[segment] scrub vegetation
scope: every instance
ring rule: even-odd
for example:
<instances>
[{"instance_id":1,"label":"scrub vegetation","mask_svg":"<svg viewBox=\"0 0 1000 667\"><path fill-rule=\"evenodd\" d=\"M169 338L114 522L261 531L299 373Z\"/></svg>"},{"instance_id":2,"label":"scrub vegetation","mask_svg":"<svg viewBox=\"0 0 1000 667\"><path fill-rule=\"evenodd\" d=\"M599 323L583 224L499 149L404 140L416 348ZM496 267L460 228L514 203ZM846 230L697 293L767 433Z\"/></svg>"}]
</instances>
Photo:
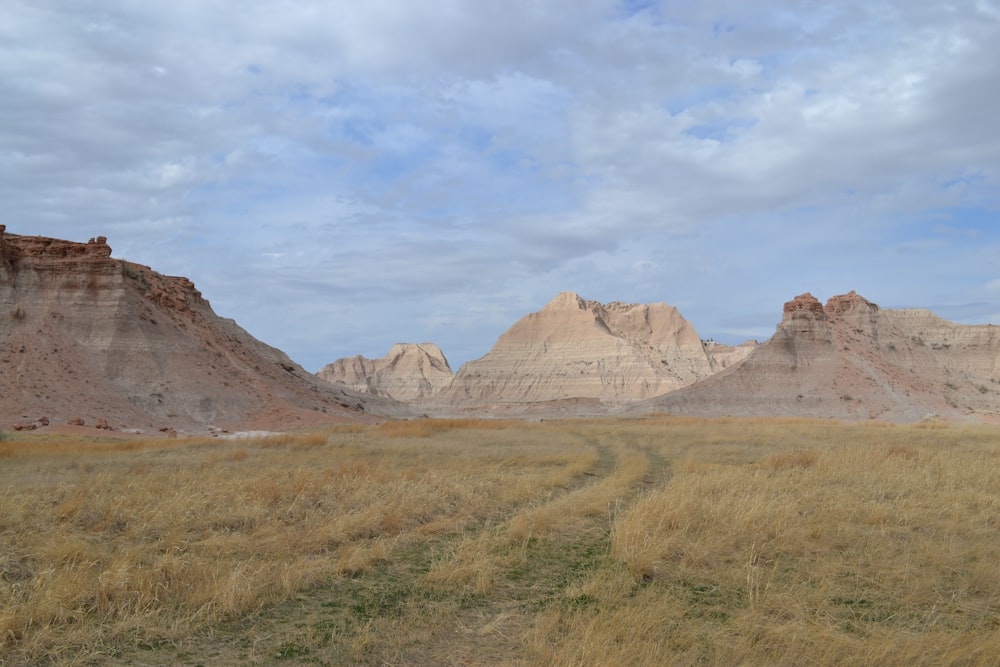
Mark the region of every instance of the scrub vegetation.
<instances>
[{"instance_id":1,"label":"scrub vegetation","mask_svg":"<svg viewBox=\"0 0 1000 667\"><path fill-rule=\"evenodd\" d=\"M111 441L16 433L0 442L0 665L174 664L461 665L993 664L1000 653L1000 431L988 426L854 424L788 419L702 419L657 416L630 420L570 420L539 423L481 420L424 420L245 439Z\"/></svg>"}]
</instances>

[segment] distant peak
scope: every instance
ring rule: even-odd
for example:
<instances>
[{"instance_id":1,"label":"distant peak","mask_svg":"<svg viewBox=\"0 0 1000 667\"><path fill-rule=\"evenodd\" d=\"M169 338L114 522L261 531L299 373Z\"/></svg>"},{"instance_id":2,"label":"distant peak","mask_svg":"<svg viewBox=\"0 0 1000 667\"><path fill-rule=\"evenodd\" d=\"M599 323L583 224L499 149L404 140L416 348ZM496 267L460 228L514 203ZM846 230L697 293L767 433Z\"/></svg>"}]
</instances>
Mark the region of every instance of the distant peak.
<instances>
[{"instance_id":1,"label":"distant peak","mask_svg":"<svg viewBox=\"0 0 1000 667\"><path fill-rule=\"evenodd\" d=\"M563 309L567 308L578 309L584 309L586 302L579 295L571 291L564 291L559 294L551 301L546 305L544 309Z\"/></svg>"}]
</instances>

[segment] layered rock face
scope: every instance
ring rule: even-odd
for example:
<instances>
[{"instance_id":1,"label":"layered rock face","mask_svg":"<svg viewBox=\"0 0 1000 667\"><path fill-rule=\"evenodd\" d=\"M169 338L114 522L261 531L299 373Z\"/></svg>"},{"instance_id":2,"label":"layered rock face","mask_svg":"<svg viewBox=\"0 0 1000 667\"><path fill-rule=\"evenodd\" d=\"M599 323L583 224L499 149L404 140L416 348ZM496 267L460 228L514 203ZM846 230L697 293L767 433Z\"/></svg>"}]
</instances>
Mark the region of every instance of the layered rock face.
<instances>
[{"instance_id":1,"label":"layered rock face","mask_svg":"<svg viewBox=\"0 0 1000 667\"><path fill-rule=\"evenodd\" d=\"M446 358L437 345L430 343L413 344L407 343L396 343L384 358L372 360L359 355L340 359L326 366L317 373L320 378L332 384L344 386L354 391L393 398L400 401L411 402L429 398L451 383L453 373Z\"/></svg>"},{"instance_id":2,"label":"layered rock face","mask_svg":"<svg viewBox=\"0 0 1000 667\"><path fill-rule=\"evenodd\" d=\"M149 428L159 426L186 428L208 425L237 428L292 426L321 419L369 419L369 413L392 411L394 403L363 396L323 383L290 360L284 353L253 338L233 321L219 318L189 279L159 275L148 267L111 258L111 250L103 236L84 243L9 234L0 224L0 424L45 418L56 424L80 420L91 426L104 418L114 427Z\"/></svg>"},{"instance_id":3,"label":"layered rock face","mask_svg":"<svg viewBox=\"0 0 1000 667\"><path fill-rule=\"evenodd\" d=\"M530 403L574 399L595 399L606 405L616 405L666 393L712 374L713 362L695 330L674 307L661 303L646 305L589 301L571 292L563 292L539 312L527 315L502 334L489 353L480 359L464 364L448 387L435 396L438 404L453 406L488 406L492 404Z\"/></svg>"},{"instance_id":4,"label":"layered rock face","mask_svg":"<svg viewBox=\"0 0 1000 667\"><path fill-rule=\"evenodd\" d=\"M729 346L712 341L706 341L704 344L706 353L709 359L713 372L717 372L741 362L751 353L758 344L757 340L750 340L736 346Z\"/></svg>"},{"instance_id":5,"label":"layered rock face","mask_svg":"<svg viewBox=\"0 0 1000 667\"><path fill-rule=\"evenodd\" d=\"M636 407L636 411L665 410L669 412L708 415L791 415L847 419L917 420L929 414L960 417L991 417L1000 415L1000 328L990 325L962 325L942 320L926 310L886 310L853 292L830 298L825 306L807 292L786 303L782 321L771 339L754 350L742 363L668 396L659 397Z\"/></svg>"}]
</instances>

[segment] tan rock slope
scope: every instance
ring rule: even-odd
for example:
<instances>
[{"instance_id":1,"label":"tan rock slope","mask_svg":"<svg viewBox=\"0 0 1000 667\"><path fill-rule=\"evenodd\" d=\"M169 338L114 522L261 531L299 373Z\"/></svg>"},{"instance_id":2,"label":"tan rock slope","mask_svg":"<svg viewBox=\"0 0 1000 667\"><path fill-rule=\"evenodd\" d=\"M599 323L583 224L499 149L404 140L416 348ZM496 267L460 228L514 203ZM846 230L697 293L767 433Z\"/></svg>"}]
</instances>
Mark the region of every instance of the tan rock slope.
<instances>
[{"instance_id":1,"label":"tan rock slope","mask_svg":"<svg viewBox=\"0 0 1000 667\"><path fill-rule=\"evenodd\" d=\"M152 429L166 427L186 429L210 425L232 429L293 427L321 421L371 419L373 414L398 410L397 403L329 386L297 365L282 352L253 338L233 321L219 318L189 279L163 276L144 266L113 258L103 236L84 243L10 234L0 224L0 429L49 421L56 424L81 420L88 426L105 420L113 428Z\"/></svg>"},{"instance_id":2,"label":"tan rock slope","mask_svg":"<svg viewBox=\"0 0 1000 667\"><path fill-rule=\"evenodd\" d=\"M962 325L946 321L925 310L885 310L853 292L829 299L825 307L810 294L803 294L785 304L783 318L772 338L755 349L743 362L680 391L637 404L632 412L665 411L682 414L719 415L786 415L846 419L918 420L928 415L991 419L1000 414L1000 328L992 325Z\"/></svg>"},{"instance_id":3,"label":"tan rock slope","mask_svg":"<svg viewBox=\"0 0 1000 667\"><path fill-rule=\"evenodd\" d=\"M435 396L437 406L491 409L501 406L592 398L588 404L618 405L666 393L711 375L721 365L733 362L742 352L720 345L711 356L693 327L674 307L661 303L647 305L588 301L571 292L563 292L539 312L527 315L502 334L489 353L480 359L463 365L449 386Z\"/></svg>"},{"instance_id":4,"label":"tan rock slope","mask_svg":"<svg viewBox=\"0 0 1000 667\"><path fill-rule=\"evenodd\" d=\"M453 374L446 358L437 345L430 343L413 344L409 343L396 343L382 359L369 359L360 355L339 359L320 370L317 374L320 378L332 384L341 385L353 391L392 398L401 401L410 402L428 398L450 384Z\"/></svg>"}]
</instances>

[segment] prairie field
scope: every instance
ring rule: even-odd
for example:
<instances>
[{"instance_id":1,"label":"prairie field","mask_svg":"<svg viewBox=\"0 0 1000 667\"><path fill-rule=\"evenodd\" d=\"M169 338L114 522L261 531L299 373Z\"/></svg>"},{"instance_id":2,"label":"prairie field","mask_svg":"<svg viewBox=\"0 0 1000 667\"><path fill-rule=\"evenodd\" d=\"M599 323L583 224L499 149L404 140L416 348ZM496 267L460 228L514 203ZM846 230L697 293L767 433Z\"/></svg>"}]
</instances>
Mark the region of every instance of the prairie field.
<instances>
[{"instance_id":1,"label":"prairie field","mask_svg":"<svg viewBox=\"0 0 1000 667\"><path fill-rule=\"evenodd\" d=\"M250 438L115 440L20 433L0 436L0 665L841 665L995 665L1000 649L1000 429L984 425L844 423L782 419L706 419L654 416L644 418L546 421L422 420Z\"/></svg>"}]
</instances>

